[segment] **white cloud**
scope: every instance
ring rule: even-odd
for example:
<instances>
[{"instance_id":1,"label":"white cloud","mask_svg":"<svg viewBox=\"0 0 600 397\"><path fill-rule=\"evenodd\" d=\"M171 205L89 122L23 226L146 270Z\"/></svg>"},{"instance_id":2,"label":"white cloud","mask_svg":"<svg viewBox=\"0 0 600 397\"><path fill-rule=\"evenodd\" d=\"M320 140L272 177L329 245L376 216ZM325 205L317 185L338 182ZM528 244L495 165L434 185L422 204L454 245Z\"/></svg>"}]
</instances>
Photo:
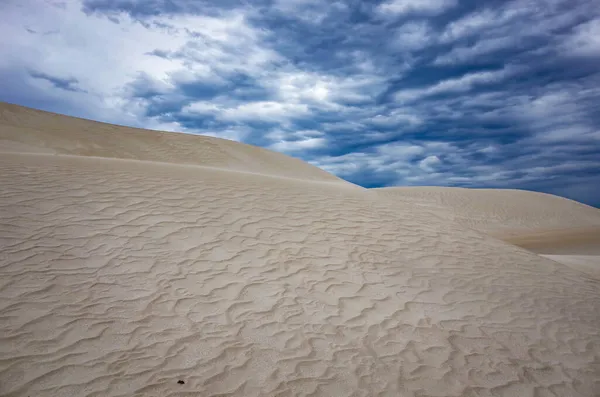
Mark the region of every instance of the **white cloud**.
<instances>
[{"instance_id":1,"label":"white cloud","mask_svg":"<svg viewBox=\"0 0 600 397\"><path fill-rule=\"evenodd\" d=\"M271 7L289 17L296 18L308 23L315 24L320 24L331 12L338 11L343 11L347 9L347 5L340 1L305 0L275 0L274 4Z\"/></svg>"},{"instance_id":2,"label":"white cloud","mask_svg":"<svg viewBox=\"0 0 600 397\"><path fill-rule=\"evenodd\" d=\"M478 151L481 153L487 154L488 155L492 155L496 153L498 153L499 150L497 146L491 145L489 145L484 148Z\"/></svg>"},{"instance_id":3,"label":"white cloud","mask_svg":"<svg viewBox=\"0 0 600 397\"><path fill-rule=\"evenodd\" d=\"M270 101L264 101L246 102L234 104L229 104L216 100L211 102L203 101L198 101L188 105L182 111L183 114L191 115L195 114L200 115L212 116L220 120L233 121L257 121L284 122L295 117L305 116L310 113L308 106L301 103L289 103Z\"/></svg>"},{"instance_id":4,"label":"white cloud","mask_svg":"<svg viewBox=\"0 0 600 397\"><path fill-rule=\"evenodd\" d=\"M341 112L345 111L345 104L362 103L370 101L386 87L383 86L384 78L369 75L335 76L325 74L294 69L282 69L274 72L269 78L264 80L264 87L271 91L276 99L286 103L304 103L313 105L325 110Z\"/></svg>"},{"instance_id":5,"label":"white cloud","mask_svg":"<svg viewBox=\"0 0 600 397\"><path fill-rule=\"evenodd\" d=\"M395 37L392 46L397 49L412 50L418 50L423 48L430 44L433 40L433 33L429 25L425 22L409 22L402 25L397 29L396 28Z\"/></svg>"},{"instance_id":6,"label":"white cloud","mask_svg":"<svg viewBox=\"0 0 600 397\"><path fill-rule=\"evenodd\" d=\"M199 101L198 102L194 102L188 105L182 109L182 114L187 115L195 115L193 114L202 115L216 115L222 112L222 108L213 102Z\"/></svg>"},{"instance_id":7,"label":"white cloud","mask_svg":"<svg viewBox=\"0 0 600 397\"><path fill-rule=\"evenodd\" d=\"M216 97L208 101L197 101L186 106L183 110L183 114L210 115L220 120L237 122L252 121L265 121L281 123L289 127L289 122L295 118L308 117L318 111L328 111L340 114L354 112L354 116L364 110L351 108L353 103L363 103L373 100L376 94L384 88L380 78L368 76L358 76L338 77L320 73L304 71L289 67L285 67L268 73L261 77L257 82L272 95L270 100L254 101L243 101L225 96Z\"/></svg>"},{"instance_id":8,"label":"white cloud","mask_svg":"<svg viewBox=\"0 0 600 397\"><path fill-rule=\"evenodd\" d=\"M427 177L431 180L435 165L442 163L435 153L443 153L452 152L457 150L453 145L445 142L393 142L376 146L374 150L361 153L350 153L337 157L325 156L311 163L339 176L347 177L358 172L368 172L376 175L387 174L391 179L409 182L424 181ZM421 156L426 156L422 161L416 161Z\"/></svg>"},{"instance_id":9,"label":"white cloud","mask_svg":"<svg viewBox=\"0 0 600 397\"><path fill-rule=\"evenodd\" d=\"M11 37L11 40L5 40L0 58L12 65L18 64L25 68L32 70L42 67L45 74L62 77L72 77L78 80L83 89L102 96L112 96L138 73L142 71L158 78L165 78L169 72L180 66L179 62L145 55L156 48L176 49L186 41L183 35L158 29L149 29L124 17L120 25L98 16L88 16L83 13L77 3L71 2L65 3L65 8L59 8L44 2L36 2L35 6L30 4L16 5L3 10L3 23L0 29L2 37ZM39 33L28 33L25 29L32 29ZM30 12L30 6L37 8L36 12ZM42 32L53 32L46 35Z\"/></svg>"},{"instance_id":10,"label":"white cloud","mask_svg":"<svg viewBox=\"0 0 600 397\"><path fill-rule=\"evenodd\" d=\"M460 47L456 47L447 53L436 57L433 63L436 65L443 65L454 64L469 61L490 53L504 49L512 48L518 45L518 39L509 35L508 37L499 37L480 40L471 46Z\"/></svg>"},{"instance_id":11,"label":"white cloud","mask_svg":"<svg viewBox=\"0 0 600 397\"><path fill-rule=\"evenodd\" d=\"M324 136L323 132L315 130L292 130L274 129L265 135L265 137L273 142L269 147L270 149L283 152L289 152L313 149L323 147L327 144L327 140Z\"/></svg>"},{"instance_id":12,"label":"white cloud","mask_svg":"<svg viewBox=\"0 0 600 397\"><path fill-rule=\"evenodd\" d=\"M509 2L504 8L496 9L490 9L488 8L468 14L465 16L448 24L440 36L440 41L445 42L452 42L456 40L483 33L488 32L493 29L506 24L512 21L516 18L530 12L527 8L532 6L527 4L524 5L517 2Z\"/></svg>"},{"instance_id":13,"label":"white cloud","mask_svg":"<svg viewBox=\"0 0 600 397\"><path fill-rule=\"evenodd\" d=\"M449 44L455 42L461 43L445 54L438 55L434 63L438 65L456 64L476 60L480 57L504 49L535 51L539 55L546 53L551 55L558 50L563 53L585 55L598 54L600 45L597 39L600 35L600 28L591 21L582 25L570 36L565 41L560 49L557 49L558 39L566 30L597 13L591 3L583 1L547 0L540 1L520 0L507 1L496 8L486 8L476 11L448 24L440 36L439 42ZM465 39L470 39L468 44L464 44Z\"/></svg>"},{"instance_id":14,"label":"white cloud","mask_svg":"<svg viewBox=\"0 0 600 397\"><path fill-rule=\"evenodd\" d=\"M180 31L188 32L188 40L172 54L182 61L186 69L190 68L201 75L208 75L217 79L237 73L242 73L259 77L265 75L275 68L277 63L284 61L283 57L271 49L263 42L268 33L250 25L242 13L233 11L220 17L194 16L185 16L178 20L167 20Z\"/></svg>"},{"instance_id":15,"label":"white cloud","mask_svg":"<svg viewBox=\"0 0 600 397\"><path fill-rule=\"evenodd\" d=\"M551 91L544 93L540 96L534 97L525 105L523 115L528 118L539 119L547 119L562 112L569 114L573 113L576 106L575 99L568 90L564 90L560 91Z\"/></svg>"},{"instance_id":16,"label":"white cloud","mask_svg":"<svg viewBox=\"0 0 600 397\"><path fill-rule=\"evenodd\" d=\"M460 38L470 35L487 27L496 19L496 12L488 9L481 10L483 11L471 13L457 20L450 22L440 36L440 42L452 42Z\"/></svg>"},{"instance_id":17,"label":"white cloud","mask_svg":"<svg viewBox=\"0 0 600 397\"><path fill-rule=\"evenodd\" d=\"M419 162L419 166L423 171L430 172L434 172L435 170L435 166L441 164L441 160L436 156L432 155L427 157Z\"/></svg>"},{"instance_id":18,"label":"white cloud","mask_svg":"<svg viewBox=\"0 0 600 397\"><path fill-rule=\"evenodd\" d=\"M600 19L595 19L582 24L575 29L573 34L566 39L563 45L564 51L570 55L583 56L600 56Z\"/></svg>"},{"instance_id":19,"label":"white cloud","mask_svg":"<svg viewBox=\"0 0 600 397\"><path fill-rule=\"evenodd\" d=\"M309 109L307 105L303 104L284 103L271 101L259 101L253 102L243 103L235 107L224 109L219 117L225 120L241 121L256 120L283 121L291 118L308 115Z\"/></svg>"},{"instance_id":20,"label":"white cloud","mask_svg":"<svg viewBox=\"0 0 600 397\"><path fill-rule=\"evenodd\" d=\"M325 146L327 142L325 138L306 138L308 139L293 141L282 141L271 145L270 148L277 151L287 152L296 151L302 150L313 149Z\"/></svg>"},{"instance_id":21,"label":"white cloud","mask_svg":"<svg viewBox=\"0 0 600 397\"><path fill-rule=\"evenodd\" d=\"M435 84L428 87L416 89L409 89L400 91L395 94L396 101L412 101L427 96L446 93L457 92L466 92L479 85L492 84L503 80L519 71L519 68L509 65L502 69L490 71L475 72L466 74L460 77L443 80Z\"/></svg>"},{"instance_id":22,"label":"white cloud","mask_svg":"<svg viewBox=\"0 0 600 397\"><path fill-rule=\"evenodd\" d=\"M462 92L470 90L474 85L493 83L500 81L504 79L513 73L514 69L510 67L506 67L500 70L477 72L466 74L458 78L444 80L426 89L428 94L435 94L447 92Z\"/></svg>"},{"instance_id":23,"label":"white cloud","mask_svg":"<svg viewBox=\"0 0 600 397\"><path fill-rule=\"evenodd\" d=\"M270 131L264 137L272 141L280 141L288 139L295 140L299 140L311 138L315 138L322 137L325 135L323 132L316 130L285 130L277 128Z\"/></svg>"},{"instance_id":24,"label":"white cloud","mask_svg":"<svg viewBox=\"0 0 600 397\"><path fill-rule=\"evenodd\" d=\"M305 101L318 102L325 102L329 101L331 93L335 88L335 83L331 77L312 72L308 72L297 70L279 71L274 75L274 79L265 82L267 87L271 89L281 100L291 102Z\"/></svg>"},{"instance_id":25,"label":"white cloud","mask_svg":"<svg viewBox=\"0 0 600 397\"><path fill-rule=\"evenodd\" d=\"M369 119L369 123L375 126L382 127L388 127L400 126L404 128L409 127L413 127L418 126L424 123L424 120L420 116L416 114L414 110L404 109L392 110L388 115L383 115L379 114Z\"/></svg>"},{"instance_id":26,"label":"white cloud","mask_svg":"<svg viewBox=\"0 0 600 397\"><path fill-rule=\"evenodd\" d=\"M405 160L403 161L409 160L421 154L426 150L424 146L414 144L400 143L391 143L378 146L376 151L383 157L385 157L391 160Z\"/></svg>"},{"instance_id":27,"label":"white cloud","mask_svg":"<svg viewBox=\"0 0 600 397\"><path fill-rule=\"evenodd\" d=\"M387 0L378 6L377 11L380 14L384 16L399 15L411 14L434 15L440 14L457 5L457 0Z\"/></svg>"}]
</instances>

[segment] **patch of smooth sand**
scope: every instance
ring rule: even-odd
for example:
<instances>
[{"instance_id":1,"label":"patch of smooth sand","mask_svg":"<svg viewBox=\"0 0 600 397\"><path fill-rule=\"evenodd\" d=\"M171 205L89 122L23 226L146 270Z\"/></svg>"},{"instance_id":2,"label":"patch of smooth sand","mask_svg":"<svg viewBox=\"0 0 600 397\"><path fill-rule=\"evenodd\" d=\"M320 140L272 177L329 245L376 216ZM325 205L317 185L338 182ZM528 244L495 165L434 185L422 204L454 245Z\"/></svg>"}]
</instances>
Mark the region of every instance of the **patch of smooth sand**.
<instances>
[{"instance_id":1,"label":"patch of smooth sand","mask_svg":"<svg viewBox=\"0 0 600 397\"><path fill-rule=\"evenodd\" d=\"M171 396L186 395L461 396L594 395L600 386L600 283L578 272L465 227L411 201L392 204L367 190L329 178L316 182L271 172L243 173L223 168L76 156L3 153L0 157L0 396Z\"/></svg>"}]
</instances>

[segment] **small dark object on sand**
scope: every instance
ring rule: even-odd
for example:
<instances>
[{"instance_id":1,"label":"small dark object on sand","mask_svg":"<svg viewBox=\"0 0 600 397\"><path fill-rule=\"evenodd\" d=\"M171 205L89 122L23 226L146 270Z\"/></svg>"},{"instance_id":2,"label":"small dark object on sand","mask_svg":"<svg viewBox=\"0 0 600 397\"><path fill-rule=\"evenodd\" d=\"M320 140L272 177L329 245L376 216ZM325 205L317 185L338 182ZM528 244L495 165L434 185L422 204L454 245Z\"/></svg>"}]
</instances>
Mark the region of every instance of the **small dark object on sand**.
<instances>
[{"instance_id":1,"label":"small dark object on sand","mask_svg":"<svg viewBox=\"0 0 600 397\"><path fill-rule=\"evenodd\" d=\"M182 380L178 380L178 382L176 383L180 384L184 384L186 383Z\"/></svg>"}]
</instances>

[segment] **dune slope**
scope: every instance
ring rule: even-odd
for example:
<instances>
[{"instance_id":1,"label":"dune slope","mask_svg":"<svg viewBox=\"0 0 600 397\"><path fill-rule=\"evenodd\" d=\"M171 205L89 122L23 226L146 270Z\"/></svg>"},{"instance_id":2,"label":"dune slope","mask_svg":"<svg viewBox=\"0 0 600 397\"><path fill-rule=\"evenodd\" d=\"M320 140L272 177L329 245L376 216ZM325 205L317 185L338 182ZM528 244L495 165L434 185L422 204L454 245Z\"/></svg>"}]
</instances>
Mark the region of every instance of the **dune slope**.
<instances>
[{"instance_id":1,"label":"dune slope","mask_svg":"<svg viewBox=\"0 0 600 397\"><path fill-rule=\"evenodd\" d=\"M253 146L218 138L186 134L145 130L120 126L71 117L0 102L0 152L42 153L102 157L197 165L310 180L322 180L336 182L344 182L338 178L318 168L288 156Z\"/></svg>"},{"instance_id":2,"label":"dune slope","mask_svg":"<svg viewBox=\"0 0 600 397\"><path fill-rule=\"evenodd\" d=\"M394 187L390 188L372 189L378 196L396 202L410 202L442 217L524 248L574 268L587 274L600 279L600 210L575 201L553 195L529 191L504 189L472 189L448 187Z\"/></svg>"},{"instance_id":3,"label":"dune slope","mask_svg":"<svg viewBox=\"0 0 600 397\"><path fill-rule=\"evenodd\" d=\"M21 149L0 155L0 245L0 395L7 396L445 396L595 396L600 387L600 281L454 222L449 216L406 200L393 203L373 192L332 178L283 177L275 170L250 175L235 169L101 157L23 153ZM313 175L308 164L302 175Z\"/></svg>"},{"instance_id":4,"label":"dune slope","mask_svg":"<svg viewBox=\"0 0 600 397\"><path fill-rule=\"evenodd\" d=\"M378 194L385 197L412 202L446 214L453 220L465 226L497 236L525 235L539 231L560 230L569 227L575 229L587 229L600 228L600 210L572 200L548 194L530 191L507 189L474 189L450 187L393 187L389 188L372 189Z\"/></svg>"}]
</instances>

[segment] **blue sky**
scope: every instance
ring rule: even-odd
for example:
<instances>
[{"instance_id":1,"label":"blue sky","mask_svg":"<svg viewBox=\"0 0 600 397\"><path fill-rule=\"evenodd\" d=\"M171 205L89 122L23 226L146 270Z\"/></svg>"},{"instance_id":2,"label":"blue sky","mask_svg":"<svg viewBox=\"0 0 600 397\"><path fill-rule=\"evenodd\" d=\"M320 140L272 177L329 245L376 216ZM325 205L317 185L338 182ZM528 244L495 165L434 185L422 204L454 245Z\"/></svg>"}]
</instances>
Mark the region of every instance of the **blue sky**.
<instances>
[{"instance_id":1,"label":"blue sky","mask_svg":"<svg viewBox=\"0 0 600 397\"><path fill-rule=\"evenodd\" d=\"M296 156L362 186L428 185L533 189L565 196L596 206L600 206L600 6L597 0L386 0L382 1L251 0L5 0L0 3L0 100L81 117L139 127L203 134L238 140Z\"/></svg>"}]
</instances>

